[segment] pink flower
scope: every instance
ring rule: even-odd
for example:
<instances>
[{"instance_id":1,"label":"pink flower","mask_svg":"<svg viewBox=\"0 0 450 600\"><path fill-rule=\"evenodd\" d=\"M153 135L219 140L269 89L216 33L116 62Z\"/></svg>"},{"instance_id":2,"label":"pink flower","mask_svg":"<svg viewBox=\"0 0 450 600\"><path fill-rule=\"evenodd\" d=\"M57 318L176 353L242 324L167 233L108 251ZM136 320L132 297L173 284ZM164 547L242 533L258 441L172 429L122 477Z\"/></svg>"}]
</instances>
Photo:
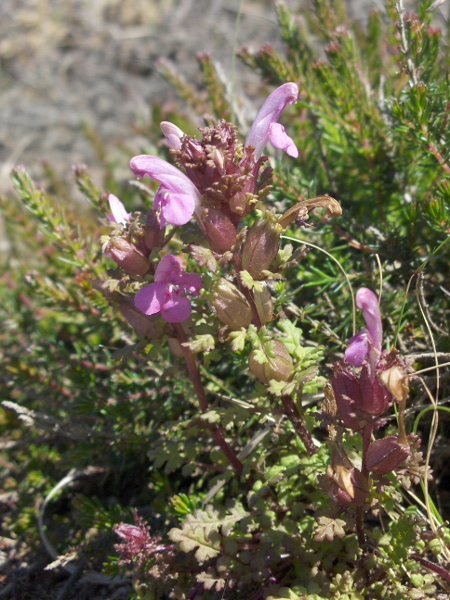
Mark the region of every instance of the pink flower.
<instances>
[{"instance_id":1,"label":"pink flower","mask_svg":"<svg viewBox=\"0 0 450 600\"><path fill-rule=\"evenodd\" d=\"M170 149L177 150L181 150L181 141L185 133L178 127L174 124L166 121L161 121L160 126L161 130L166 139L168 145Z\"/></svg>"},{"instance_id":2,"label":"pink flower","mask_svg":"<svg viewBox=\"0 0 450 600\"><path fill-rule=\"evenodd\" d=\"M161 184L154 198L154 209L160 209L160 227L163 228L167 222L177 226L186 224L191 219L196 207L200 203L201 195L195 185L178 169L162 159L151 155L140 155L131 159L130 166L137 177L143 177L147 174Z\"/></svg>"},{"instance_id":3,"label":"pink flower","mask_svg":"<svg viewBox=\"0 0 450 600\"><path fill-rule=\"evenodd\" d=\"M253 146L256 160L260 157L265 147L269 141L278 149L286 151L289 156L298 157L298 150L293 140L287 135L283 126L277 122L286 105L296 102L298 98L298 86L294 83L285 83L272 92L267 99L260 110L252 126L246 141L246 146Z\"/></svg>"},{"instance_id":4,"label":"pink flower","mask_svg":"<svg viewBox=\"0 0 450 600\"><path fill-rule=\"evenodd\" d=\"M172 255L164 255L156 270L153 283L141 289L135 297L135 307L147 315L153 315L161 312L161 316L169 323L179 323L188 319L191 313L191 304L188 296L198 296L199 291L203 286L200 275L185 273L178 258Z\"/></svg>"},{"instance_id":5,"label":"pink flower","mask_svg":"<svg viewBox=\"0 0 450 600\"><path fill-rule=\"evenodd\" d=\"M368 327L361 331L349 340L349 346L345 353L345 360L352 366L359 367L368 358L374 372L382 347L382 325L377 295L368 288L360 288L356 295L356 304L359 309L362 309L364 319Z\"/></svg>"},{"instance_id":6,"label":"pink flower","mask_svg":"<svg viewBox=\"0 0 450 600\"><path fill-rule=\"evenodd\" d=\"M121 224L125 226L127 222L131 217L131 213L127 213L125 208L122 202L113 194L109 194L108 199L109 204L110 208L112 214L107 215L110 221L116 223Z\"/></svg>"}]
</instances>

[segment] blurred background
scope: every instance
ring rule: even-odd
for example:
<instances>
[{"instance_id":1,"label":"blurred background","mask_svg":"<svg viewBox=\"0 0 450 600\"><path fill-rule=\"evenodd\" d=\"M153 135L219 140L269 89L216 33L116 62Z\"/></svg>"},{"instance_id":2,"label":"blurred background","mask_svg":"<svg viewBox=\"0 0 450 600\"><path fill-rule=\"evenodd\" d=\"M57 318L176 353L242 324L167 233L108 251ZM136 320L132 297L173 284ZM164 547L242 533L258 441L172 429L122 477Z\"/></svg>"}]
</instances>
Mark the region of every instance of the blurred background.
<instances>
[{"instance_id":1,"label":"blurred background","mask_svg":"<svg viewBox=\"0 0 450 600\"><path fill-rule=\"evenodd\" d=\"M282 44L277 26L275 0L120 0L1 0L0 5L0 193L11 189L9 173L16 164L23 164L38 182L43 172L43 161L50 163L58 176L70 181L72 166L82 162L88 164L94 178L97 159L91 141L87 140L86 127L93 129L110 146L113 158L115 148L126 143L132 154L141 152L144 141L133 135L133 124L152 120L152 105L176 103L176 93L157 71L156 62L162 57L174 63L179 71L190 81L200 80L195 55L200 52L209 52L221 66L225 79L233 82L238 92L251 94L252 84L257 82L256 76L238 61L233 69L233 49L243 44L255 49L267 42L280 49ZM382 0L347 0L349 15L363 22L373 8L384 9ZM312 0L284 0L303 19L312 4ZM435 14L439 21L447 11L445 3ZM121 153L116 156L126 173L127 165ZM0 244L6 243L0 229ZM415 4L405 0L406 7Z\"/></svg>"}]
</instances>

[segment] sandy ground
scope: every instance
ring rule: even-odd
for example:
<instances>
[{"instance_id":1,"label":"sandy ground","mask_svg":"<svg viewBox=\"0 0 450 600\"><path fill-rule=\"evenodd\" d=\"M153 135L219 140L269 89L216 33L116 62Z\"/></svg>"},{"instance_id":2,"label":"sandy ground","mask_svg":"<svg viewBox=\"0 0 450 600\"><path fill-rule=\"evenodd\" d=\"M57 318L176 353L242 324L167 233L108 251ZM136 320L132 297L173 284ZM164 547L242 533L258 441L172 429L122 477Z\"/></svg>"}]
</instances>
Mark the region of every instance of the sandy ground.
<instances>
[{"instance_id":1,"label":"sandy ground","mask_svg":"<svg viewBox=\"0 0 450 600\"><path fill-rule=\"evenodd\" d=\"M60 173L70 178L71 165L82 162L95 166L96 158L79 124L83 122L96 127L101 137L112 144L127 137L127 143L132 144L130 124L134 119L151 119L151 104L175 99L175 93L155 70L155 63L159 57L169 58L190 79L199 80L195 54L208 51L222 66L225 74L230 76L239 0L0 0L0 192L10 189L9 171L18 163L24 164L35 176L39 177L41 160L48 160ZM266 41L281 47L277 26L274 0L244 0L236 44L245 44L255 48ZM354 0L349 3L350 14L364 20L371 6L381 6L381 0ZM246 79L253 76L238 62L236 77L238 87L245 88ZM311 10L310 0L286 0L286 4L294 10Z\"/></svg>"}]
</instances>

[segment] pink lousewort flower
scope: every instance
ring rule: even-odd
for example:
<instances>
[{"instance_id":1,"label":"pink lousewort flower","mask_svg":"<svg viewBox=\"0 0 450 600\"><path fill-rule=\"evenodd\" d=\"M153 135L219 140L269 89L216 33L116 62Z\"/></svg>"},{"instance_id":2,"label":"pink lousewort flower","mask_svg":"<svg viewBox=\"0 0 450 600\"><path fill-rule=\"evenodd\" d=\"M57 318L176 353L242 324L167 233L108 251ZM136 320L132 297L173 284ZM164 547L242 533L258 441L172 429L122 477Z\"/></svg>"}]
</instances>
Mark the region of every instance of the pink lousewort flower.
<instances>
[{"instance_id":1,"label":"pink lousewort flower","mask_svg":"<svg viewBox=\"0 0 450 600\"><path fill-rule=\"evenodd\" d=\"M167 222L177 226L186 224L191 219L196 207L200 202L201 195L195 185L178 169L161 158L149 155L140 155L131 159L130 166L136 176L141 178L147 175L159 182L160 186L154 198L154 209L160 209L160 225L162 229Z\"/></svg>"},{"instance_id":2,"label":"pink lousewort flower","mask_svg":"<svg viewBox=\"0 0 450 600\"><path fill-rule=\"evenodd\" d=\"M264 103L257 116L251 128L246 141L246 146L253 146L256 160L260 157L269 140L275 148L286 151L288 155L297 158L298 156L298 150L293 140L287 135L283 126L277 122L286 105L296 102L298 98L298 86L294 83L285 83L272 92Z\"/></svg>"},{"instance_id":3,"label":"pink lousewort flower","mask_svg":"<svg viewBox=\"0 0 450 600\"><path fill-rule=\"evenodd\" d=\"M168 145L170 149L176 150L180 150L182 145L181 141L184 135L184 133L179 127L172 123L167 121L161 121L160 126L161 130L166 139Z\"/></svg>"},{"instance_id":4,"label":"pink lousewort flower","mask_svg":"<svg viewBox=\"0 0 450 600\"><path fill-rule=\"evenodd\" d=\"M156 270L153 283L141 289L135 296L135 307L147 315L153 315L160 312L162 317L169 323L179 323L188 319L191 313L191 304L189 296L197 296L203 285L200 275L183 272L180 260L172 255L164 255Z\"/></svg>"},{"instance_id":5,"label":"pink lousewort flower","mask_svg":"<svg viewBox=\"0 0 450 600\"><path fill-rule=\"evenodd\" d=\"M110 208L112 214L107 215L109 220L114 223L121 224L125 226L127 222L131 218L131 213L127 213L127 212L122 202L113 194L109 194L108 199L109 204Z\"/></svg>"},{"instance_id":6,"label":"pink lousewort flower","mask_svg":"<svg viewBox=\"0 0 450 600\"><path fill-rule=\"evenodd\" d=\"M381 352L382 346L382 325L378 300L376 294L367 288L360 288L356 295L356 306L363 311L363 317L366 323L367 327L361 331L349 340L349 345L345 353L345 360L351 365L357 367L361 366L368 357L371 366L373 374Z\"/></svg>"}]
</instances>

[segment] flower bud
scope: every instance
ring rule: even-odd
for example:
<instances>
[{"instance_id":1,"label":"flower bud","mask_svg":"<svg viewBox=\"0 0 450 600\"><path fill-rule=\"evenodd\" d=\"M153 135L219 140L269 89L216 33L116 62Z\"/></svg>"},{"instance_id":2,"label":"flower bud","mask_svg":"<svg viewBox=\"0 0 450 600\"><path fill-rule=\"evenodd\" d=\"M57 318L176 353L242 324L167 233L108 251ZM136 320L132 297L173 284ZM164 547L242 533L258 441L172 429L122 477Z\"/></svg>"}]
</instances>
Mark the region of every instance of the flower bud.
<instances>
[{"instance_id":1,"label":"flower bud","mask_svg":"<svg viewBox=\"0 0 450 600\"><path fill-rule=\"evenodd\" d=\"M255 304L257 311L261 324L269 323L273 318L273 303L271 294L268 286L263 284L263 286L261 290L254 289L253 291Z\"/></svg>"},{"instance_id":2,"label":"flower bud","mask_svg":"<svg viewBox=\"0 0 450 600\"><path fill-rule=\"evenodd\" d=\"M344 426L354 431L358 431L366 424L359 416L356 411L357 407L361 404L361 393L359 381L353 372L344 367L336 366L334 371L334 375L331 381L337 406L337 414L343 422Z\"/></svg>"},{"instance_id":3,"label":"flower bud","mask_svg":"<svg viewBox=\"0 0 450 600\"><path fill-rule=\"evenodd\" d=\"M410 454L409 447L399 443L398 436L392 435L375 441L370 444L366 453L365 462L366 468L370 471L378 475L384 475L393 471L397 468L407 459Z\"/></svg>"},{"instance_id":4,"label":"flower bud","mask_svg":"<svg viewBox=\"0 0 450 600\"><path fill-rule=\"evenodd\" d=\"M144 240L146 248L150 251L157 247L161 247L163 243L165 235L165 227L161 228L159 218L156 213L153 211L148 214L145 229Z\"/></svg>"},{"instance_id":5,"label":"flower bud","mask_svg":"<svg viewBox=\"0 0 450 600\"><path fill-rule=\"evenodd\" d=\"M202 210L201 218L199 224L205 235L213 250L221 254L227 252L235 244L237 232L236 228L228 217L218 209L213 207L207 207Z\"/></svg>"},{"instance_id":6,"label":"flower bud","mask_svg":"<svg viewBox=\"0 0 450 600\"><path fill-rule=\"evenodd\" d=\"M132 244L122 237L112 237L103 245L102 250L105 255L114 261L127 273L131 275L137 275L141 276L148 272L150 265L146 257Z\"/></svg>"},{"instance_id":7,"label":"flower bud","mask_svg":"<svg viewBox=\"0 0 450 600\"><path fill-rule=\"evenodd\" d=\"M247 270L253 278L257 279L262 276L262 272L268 268L278 253L280 237L280 227L276 224L262 219L253 224L248 233L244 245L242 255L242 265L243 269Z\"/></svg>"},{"instance_id":8,"label":"flower bud","mask_svg":"<svg viewBox=\"0 0 450 600\"><path fill-rule=\"evenodd\" d=\"M211 304L220 321L232 329L238 329L247 327L252 322L253 316L253 312L247 300L237 287L227 280L223 278L215 285L213 292L213 298Z\"/></svg>"},{"instance_id":9,"label":"flower bud","mask_svg":"<svg viewBox=\"0 0 450 600\"><path fill-rule=\"evenodd\" d=\"M293 363L292 359L283 343L278 340L270 340L264 344L262 348L253 350L249 355L248 362L250 370L254 376L264 383L268 383L272 380L281 381L288 381L293 371ZM263 363L258 362L257 358L263 351L267 360Z\"/></svg>"}]
</instances>

